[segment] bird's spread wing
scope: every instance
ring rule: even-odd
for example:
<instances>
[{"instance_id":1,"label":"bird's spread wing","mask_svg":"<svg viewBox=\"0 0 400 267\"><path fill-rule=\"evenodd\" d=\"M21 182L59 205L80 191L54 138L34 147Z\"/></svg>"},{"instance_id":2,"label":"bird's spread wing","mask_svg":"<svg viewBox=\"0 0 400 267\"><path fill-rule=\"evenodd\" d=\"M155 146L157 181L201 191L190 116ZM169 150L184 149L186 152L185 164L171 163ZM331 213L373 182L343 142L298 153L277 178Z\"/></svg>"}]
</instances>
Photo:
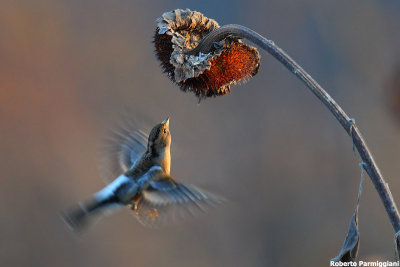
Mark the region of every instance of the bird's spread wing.
<instances>
[{"instance_id":1,"label":"bird's spread wing","mask_svg":"<svg viewBox=\"0 0 400 267\"><path fill-rule=\"evenodd\" d=\"M151 182L149 188L143 191L136 201L133 209L137 218L144 226L155 227L165 224L178 222L188 217L194 216L200 212L206 212L208 208L220 204L223 200L222 198L191 185L189 186L176 182L170 177L165 175L164 177Z\"/></svg>"},{"instance_id":2,"label":"bird's spread wing","mask_svg":"<svg viewBox=\"0 0 400 267\"><path fill-rule=\"evenodd\" d=\"M137 160L141 157L146 150L147 146L146 147L148 135L142 131L138 130L130 133L125 136L125 141L121 143L120 147L119 156L119 162L121 169L125 172L135 164Z\"/></svg>"},{"instance_id":3,"label":"bird's spread wing","mask_svg":"<svg viewBox=\"0 0 400 267\"><path fill-rule=\"evenodd\" d=\"M122 173L124 173L135 164L146 151L148 134L144 131L135 129L130 129L134 127L121 127L117 130L113 130L112 135L110 135L107 141L105 150L106 154L102 158L100 164L100 169L106 180L118 176Z\"/></svg>"}]
</instances>

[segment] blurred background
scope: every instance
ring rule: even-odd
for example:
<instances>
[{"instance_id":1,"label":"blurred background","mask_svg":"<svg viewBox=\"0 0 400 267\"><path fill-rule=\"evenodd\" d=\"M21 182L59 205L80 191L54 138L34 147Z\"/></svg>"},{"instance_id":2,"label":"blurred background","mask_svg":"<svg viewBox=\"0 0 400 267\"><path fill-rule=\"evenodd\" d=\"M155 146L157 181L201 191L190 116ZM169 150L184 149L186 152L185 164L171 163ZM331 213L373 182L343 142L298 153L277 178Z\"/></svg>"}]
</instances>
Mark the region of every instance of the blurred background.
<instances>
[{"instance_id":1,"label":"blurred background","mask_svg":"<svg viewBox=\"0 0 400 267\"><path fill-rule=\"evenodd\" d=\"M1 176L0 199L0 266L317 266L329 266L329 260L337 255L343 242L354 207L360 178L359 157L353 154L351 140L330 113L302 84L271 56L261 51L262 61L260 73L243 86L233 86L231 95L197 103L195 95L182 93L162 72L153 52L152 36L155 30L155 20L164 12L179 8L197 10L218 21L220 25L232 23L245 25L272 39L305 68L337 101L359 126L399 205L400 201L400 1L395 1L315 0L293 1L191 1L187 0L141 1L5 1L0 2L0 164ZM105 184L98 170L100 143L122 116L134 119L145 117L157 122L171 116L172 148L172 175L183 182L201 186L225 196L229 202L205 215L180 225L173 225L158 230L143 228L127 210L105 218L79 238L74 236L59 217L59 211L99 190ZM393 229L370 180L366 177L359 212L361 239L359 259L393 260Z\"/></svg>"}]
</instances>

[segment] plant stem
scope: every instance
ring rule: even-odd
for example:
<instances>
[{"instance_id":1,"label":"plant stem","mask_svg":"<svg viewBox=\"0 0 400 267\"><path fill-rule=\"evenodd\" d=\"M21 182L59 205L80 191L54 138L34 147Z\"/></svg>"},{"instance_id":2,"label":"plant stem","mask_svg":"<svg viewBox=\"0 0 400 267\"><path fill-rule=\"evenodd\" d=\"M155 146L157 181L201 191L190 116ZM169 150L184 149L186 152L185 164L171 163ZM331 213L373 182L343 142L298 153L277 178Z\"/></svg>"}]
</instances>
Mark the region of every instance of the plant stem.
<instances>
[{"instance_id":1,"label":"plant stem","mask_svg":"<svg viewBox=\"0 0 400 267\"><path fill-rule=\"evenodd\" d=\"M352 138L354 146L356 147L363 162L362 166L368 174L372 181L380 197L388 215L392 225L396 233L400 230L400 216L388 185L385 181L376 164L371 153L368 148L359 130L354 123L354 120L350 118L329 94L296 62L272 41L265 38L256 32L243 26L239 25L230 24L221 27L211 32L203 38L197 47L186 52L186 54L194 55L200 52L205 53L211 52L214 48L214 43L222 40L228 37L236 37L249 40L262 48L272 55L304 83L332 113L346 131Z\"/></svg>"}]
</instances>

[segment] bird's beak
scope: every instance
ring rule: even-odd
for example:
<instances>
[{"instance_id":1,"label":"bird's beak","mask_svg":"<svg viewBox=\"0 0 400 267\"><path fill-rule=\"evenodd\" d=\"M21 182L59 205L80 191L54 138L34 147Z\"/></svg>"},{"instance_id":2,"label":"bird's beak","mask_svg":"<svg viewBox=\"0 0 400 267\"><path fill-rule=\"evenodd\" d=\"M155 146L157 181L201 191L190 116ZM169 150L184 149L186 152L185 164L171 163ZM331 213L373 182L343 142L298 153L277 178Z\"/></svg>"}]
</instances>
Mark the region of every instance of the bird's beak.
<instances>
[{"instance_id":1,"label":"bird's beak","mask_svg":"<svg viewBox=\"0 0 400 267\"><path fill-rule=\"evenodd\" d=\"M162 120L162 124L165 124L169 129L169 117L167 117L163 122Z\"/></svg>"}]
</instances>

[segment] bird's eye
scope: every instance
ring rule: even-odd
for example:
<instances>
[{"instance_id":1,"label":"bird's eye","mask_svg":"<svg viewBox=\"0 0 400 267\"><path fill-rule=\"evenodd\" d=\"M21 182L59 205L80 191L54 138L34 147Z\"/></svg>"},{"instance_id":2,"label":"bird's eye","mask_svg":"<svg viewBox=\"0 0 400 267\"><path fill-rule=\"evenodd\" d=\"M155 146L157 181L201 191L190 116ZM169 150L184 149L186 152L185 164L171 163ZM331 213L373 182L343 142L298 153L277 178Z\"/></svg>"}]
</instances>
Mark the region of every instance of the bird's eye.
<instances>
[{"instance_id":1,"label":"bird's eye","mask_svg":"<svg viewBox=\"0 0 400 267\"><path fill-rule=\"evenodd\" d=\"M167 133L167 129L164 129L164 133Z\"/></svg>"}]
</instances>

